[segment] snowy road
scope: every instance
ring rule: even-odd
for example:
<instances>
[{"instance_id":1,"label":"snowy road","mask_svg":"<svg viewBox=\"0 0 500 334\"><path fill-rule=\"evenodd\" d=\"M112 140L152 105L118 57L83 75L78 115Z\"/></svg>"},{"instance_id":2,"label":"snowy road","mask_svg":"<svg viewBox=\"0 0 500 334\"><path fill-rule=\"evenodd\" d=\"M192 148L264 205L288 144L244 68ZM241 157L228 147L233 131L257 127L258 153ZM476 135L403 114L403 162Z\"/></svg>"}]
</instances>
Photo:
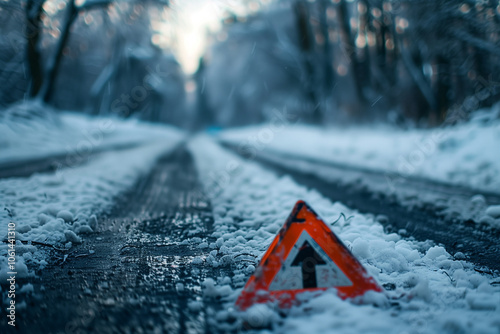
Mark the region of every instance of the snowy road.
<instances>
[{"instance_id":1,"label":"snowy road","mask_svg":"<svg viewBox=\"0 0 500 334\"><path fill-rule=\"evenodd\" d=\"M201 242L211 242L209 236L212 231L212 217L210 203L203 197L191 157L184 148L180 149L161 159L150 175L139 182L134 190L118 201L109 216L101 222L98 233L87 237L84 244L73 248L70 252L53 251L53 258L62 258L41 273L39 279L31 279L38 297L31 301L19 320L19 327L25 332L67 333L86 332L113 333L117 332L158 331L170 333L200 332L211 331L206 318L211 317L203 311L201 282L207 277L218 276L224 273L224 268L215 269L199 263L193 265L193 259L204 255L207 250L184 241L191 239ZM216 306L214 301L206 301Z\"/></svg>"},{"instance_id":2,"label":"snowy road","mask_svg":"<svg viewBox=\"0 0 500 334\"><path fill-rule=\"evenodd\" d=\"M480 224L472 219L464 219L450 214L436 203L436 198L453 198L456 207L466 207L470 199L479 193L464 187L456 186L415 178L408 178L397 185L400 189L405 188L409 191L420 191L419 195L428 194L434 201L414 203L404 203L387 193L376 193L364 185L338 182L339 180L353 178L354 172L356 178L367 182L387 185L386 175L368 170L357 171L345 166L306 159L299 156L291 156L277 152L271 154L266 152L258 152L253 160L280 175L289 175L298 183L316 190L334 202L339 201L361 212L373 214L377 217L377 221L383 225L388 233L398 233L407 238L411 237L421 241L431 240L438 244L443 244L452 255L458 252L464 253L470 261L478 265L478 270L500 270L498 259L500 252L500 229L491 229L488 225ZM483 192L483 196L489 203L500 204L500 194L488 192ZM238 147L233 145L225 144L232 151L238 154Z\"/></svg>"},{"instance_id":3,"label":"snowy road","mask_svg":"<svg viewBox=\"0 0 500 334\"><path fill-rule=\"evenodd\" d=\"M493 333L498 327L494 320L500 306L497 254L500 237L497 231L450 220L428 207L408 208L388 198L376 197L365 188L336 183L317 175L286 167L286 159L280 164L260 156L252 162L245 161L206 136L191 139L163 156L148 174L137 181L134 187L114 200L113 208L100 216L95 233L84 235L82 244L75 243L68 249L46 247L49 255L47 268L37 271L37 276L20 279L20 283L28 293L21 294L18 300L27 304L18 311L18 325L22 332L84 333L89 332L111 333L122 332L215 333L233 332L249 327L270 327L276 333L300 333L313 321L315 333L334 329L342 333L358 332L397 333L411 328L410 333L458 331ZM285 220L295 201L304 198L330 223L343 214L354 217L340 221L331 227L386 290L387 296L368 299L368 305L361 306L340 300L330 293L291 311L293 316L282 318L279 312L265 306L240 314L234 308L234 301L272 239ZM102 152L104 157L120 152ZM359 316L367 320L360 323Z\"/></svg>"}]
</instances>

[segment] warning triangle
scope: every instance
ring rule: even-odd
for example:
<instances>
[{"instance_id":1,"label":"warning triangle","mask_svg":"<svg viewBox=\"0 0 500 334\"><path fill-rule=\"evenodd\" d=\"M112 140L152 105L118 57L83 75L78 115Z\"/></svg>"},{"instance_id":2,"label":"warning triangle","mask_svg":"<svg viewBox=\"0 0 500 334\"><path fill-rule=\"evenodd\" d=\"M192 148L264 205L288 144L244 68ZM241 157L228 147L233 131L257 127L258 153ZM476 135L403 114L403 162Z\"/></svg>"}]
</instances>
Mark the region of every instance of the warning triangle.
<instances>
[{"instance_id":1,"label":"warning triangle","mask_svg":"<svg viewBox=\"0 0 500 334\"><path fill-rule=\"evenodd\" d=\"M289 307L296 303L296 295L306 291L321 291L330 288L335 288L338 294L342 299L359 296L369 290L382 291L379 286L347 248L331 230L304 201L298 201L292 212L263 257L254 273L249 279L236 303L243 310L256 303L262 303L270 301L277 301L280 307Z\"/></svg>"}]
</instances>

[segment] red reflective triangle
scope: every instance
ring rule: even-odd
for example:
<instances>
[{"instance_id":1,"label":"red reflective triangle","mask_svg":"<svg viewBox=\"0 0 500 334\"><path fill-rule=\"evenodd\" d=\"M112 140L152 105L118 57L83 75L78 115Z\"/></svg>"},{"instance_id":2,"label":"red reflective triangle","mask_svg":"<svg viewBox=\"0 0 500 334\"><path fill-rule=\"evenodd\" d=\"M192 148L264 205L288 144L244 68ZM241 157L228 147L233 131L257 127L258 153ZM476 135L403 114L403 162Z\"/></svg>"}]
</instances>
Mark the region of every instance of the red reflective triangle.
<instances>
[{"instance_id":1,"label":"red reflective triangle","mask_svg":"<svg viewBox=\"0 0 500 334\"><path fill-rule=\"evenodd\" d=\"M331 230L304 201L298 201L292 212L263 257L254 273L249 279L236 303L239 308L243 310L256 303L262 303L270 301L277 301L280 307L289 307L296 303L296 294L307 291L322 291L332 287L336 289L338 296L344 299L359 296L370 290L383 291L376 282L340 240Z\"/></svg>"}]
</instances>

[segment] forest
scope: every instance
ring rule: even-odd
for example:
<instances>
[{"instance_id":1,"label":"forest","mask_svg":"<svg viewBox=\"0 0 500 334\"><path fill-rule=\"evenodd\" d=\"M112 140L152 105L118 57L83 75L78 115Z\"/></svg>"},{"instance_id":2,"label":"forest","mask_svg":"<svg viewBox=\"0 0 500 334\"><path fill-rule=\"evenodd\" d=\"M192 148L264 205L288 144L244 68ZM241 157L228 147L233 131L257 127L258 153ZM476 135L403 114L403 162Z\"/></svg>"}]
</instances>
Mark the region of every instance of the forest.
<instances>
[{"instance_id":1,"label":"forest","mask_svg":"<svg viewBox=\"0 0 500 334\"><path fill-rule=\"evenodd\" d=\"M7 0L0 3L0 63L0 106L5 109L21 101L35 100L59 110L73 110L95 115L115 114L124 118L132 117L194 129L210 126L222 127L260 123L267 121L272 110L286 108L301 115L305 122L316 124L387 122L403 126L411 125L429 127L466 120L473 111L495 105L500 95L500 5L497 1L371 0L287 0L242 2L243 11L231 12L231 5L221 20L221 30L206 32L207 50L201 55L197 73L185 73L176 54L175 26L177 13L168 0L128 1L88 0Z\"/></svg>"}]
</instances>

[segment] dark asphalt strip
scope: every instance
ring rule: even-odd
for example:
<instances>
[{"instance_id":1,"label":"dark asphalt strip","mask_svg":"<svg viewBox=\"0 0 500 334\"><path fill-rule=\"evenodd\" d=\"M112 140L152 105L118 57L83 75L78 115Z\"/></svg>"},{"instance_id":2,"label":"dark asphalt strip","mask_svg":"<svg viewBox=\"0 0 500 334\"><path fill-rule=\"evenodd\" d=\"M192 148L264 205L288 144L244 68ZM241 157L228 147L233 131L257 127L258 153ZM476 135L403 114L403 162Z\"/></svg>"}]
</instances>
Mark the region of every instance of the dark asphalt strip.
<instances>
[{"instance_id":1,"label":"dark asphalt strip","mask_svg":"<svg viewBox=\"0 0 500 334\"><path fill-rule=\"evenodd\" d=\"M219 301L203 296L201 284L206 277L232 276L228 268L214 268L204 263L192 264L194 258L207 256L211 249L198 247L199 242L185 242L191 238L199 238L207 242L213 242L210 237L213 221L210 202L202 193L192 158L183 147L174 153L160 160L150 175L138 182L134 190L118 199L116 205L101 222L98 232L85 237L85 243L74 248L65 260L53 261L49 267L40 272L38 278L29 280L35 287L35 296L29 300L26 308L18 311L18 333L205 333L217 332L212 313L220 305ZM59 251L51 250L54 256L65 257Z\"/></svg>"},{"instance_id":2,"label":"dark asphalt strip","mask_svg":"<svg viewBox=\"0 0 500 334\"><path fill-rule=\"evenodd\" d=\"M365 167L339 163L332 161L323 160L311 157L296 155L267 149L259 153L259 158L269 160L270 156L289 161L299 161L306 164L317 166L321 168L328 168L346 172L357 172L364 175L369 178L381 179L386 183L388 179L396 186L401 186L404 182L404 185L414 187L420 190L433 190L445 195L458 196L468 199L475 195L480 194L484 196L488 203L493 204L500 204L500 192L485 191L443 181L433 180L410 174L406 175L383 171ZM223 143L223 145L234 150L241 149L230 142Z\"/></svg>"},{"instance_id":3,"label":"dark asphalt strip","mask_svg":"<svg viewBox=\"0 0 500 334\"><path fill-rule=\"evenodd\" d=\"M94 147L92 151L81 153L75 148L74 151L68 151L67 153L51 155L52 156L5 163L0 163L0 179L14 177L28 177L36 173L48 173L55 172L59 169L66 168L71 168L85 164L91 159L105 152L123 150L136 147L140 144L129 144L116 145L99 147Z\"/></svg>"},{"instance_id":4,"label":"dark asphalt strip","mask_svg":"<svg viewBox=\"0 0 500 334\"><path fill-rule=\"evenodd\" d=\"M438 244L443 244L452 255L458 252L464 253L469 261L477 266L477 270L483 272L500 271L500 263L498 259L500 252L500 231L471 221L464 221L450 220L438 214L436 209L431 205L421 208L403 206L395 201L392 197L379 193L375 194L363 187L357 187L340 183L322 178L315 174L294 169L292 163L284 158L280 161L280 155L268 156L261 152L256 155L253 160L279 175L289 175L298 183L315 190L333 201L339 201L356 210L363 213L372 213L376 215L383 215L388 218L379 220L388 232L401 233L403 237L424 241L430 240ZM236 146L224 144L222 145L237 154L240 154ZM341 174L343 170L337 168L336 173ZM374 177L370 174L365 174L366 178ZM432 185L426 185L428 191Z\"/></svg>"}]
</instances>

